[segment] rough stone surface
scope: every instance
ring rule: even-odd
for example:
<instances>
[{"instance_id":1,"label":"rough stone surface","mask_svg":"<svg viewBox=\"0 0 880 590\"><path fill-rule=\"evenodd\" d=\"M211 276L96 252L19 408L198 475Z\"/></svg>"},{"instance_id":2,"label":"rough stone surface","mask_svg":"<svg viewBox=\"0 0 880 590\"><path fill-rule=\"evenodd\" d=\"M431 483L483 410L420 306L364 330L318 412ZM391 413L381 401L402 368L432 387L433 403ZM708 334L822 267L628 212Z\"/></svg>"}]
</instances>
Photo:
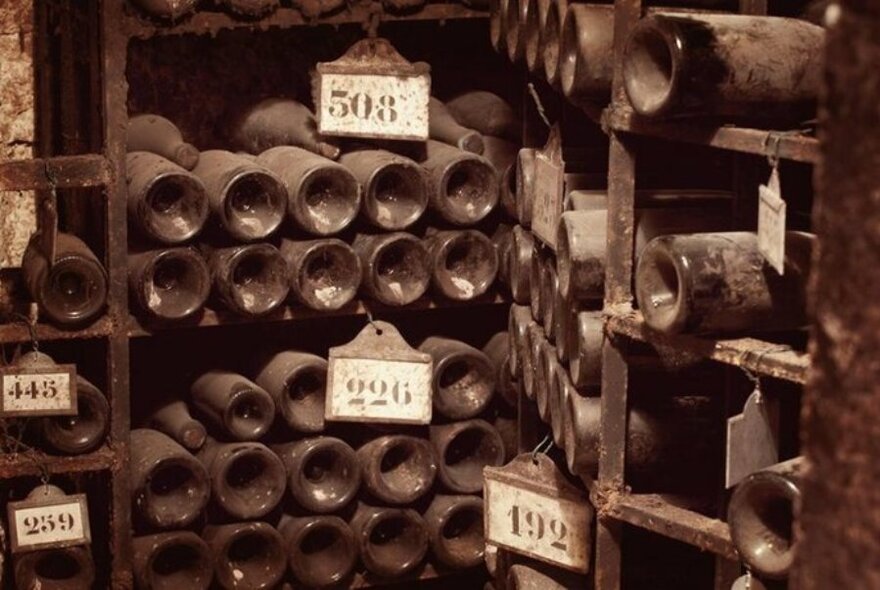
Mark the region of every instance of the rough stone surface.
<instances>
[{"instance_id":1,"label":"rough stone surface","mask_svg":"<svg viewBox=\"0 0 880 590\"><path fill-rule=\"evenodd\" d=\"M33 157L34 128L34 100L32 0L4 0L0 5L0 161ZM18 266L26 243L35 226L35 205L33 192L0 192L0 268Z\"/></svg>"},{"instance_id":2,"label":"rough stone surface","mask_svg":"<svg viewBox=\"0 0 880 590\"><path fill-rule=\"evenodd\" d=\"M876 2L852 0L840 2L842 14L829 29L826 87L821 113L823 163L816 170L818 199L814 216L821 244L812 289L815 323L812 346L813 371L805 393L803 421L804 447L812 468L806 483L798 532L801 536L792 588L811 590L880 588L880 399L880 271L880 134L876 133L880 125L880 68L880 11Z\"/></svg>"}]
</instances>

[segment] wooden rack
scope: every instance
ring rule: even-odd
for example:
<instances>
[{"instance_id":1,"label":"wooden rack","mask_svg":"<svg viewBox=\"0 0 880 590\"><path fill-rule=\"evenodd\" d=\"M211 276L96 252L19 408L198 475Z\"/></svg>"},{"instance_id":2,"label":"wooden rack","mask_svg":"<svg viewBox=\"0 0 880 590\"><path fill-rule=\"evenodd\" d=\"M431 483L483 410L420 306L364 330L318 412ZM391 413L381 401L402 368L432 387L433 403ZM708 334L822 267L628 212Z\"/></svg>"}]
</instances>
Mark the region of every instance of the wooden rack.
<instances>
[{"instance_id":1,"label":"wooden rack","mask_svg":"<svg viewBox=\"0 0 880 590\"><path fill-rule=\"evenodd\" d=\"M0 324L0 344L28 342L34 334L39 341L106 339L107 395L112 409L108 443L96 451L76 457L56 457L33 451L0 456L0 480L50 473L54 475L93 472L108 472L111 484L109 535L112 559L111 586L116 589L133 589L129 476L130 388L129 360L130 340L177 328L153 328L130 314L128 306L128 268L127 200L125 170L128 85L126 75L130 40L163 36L216 33L231 29L261 31L270 28L293 28L307 25L365 23L373 7L363 3L329 17L307 22L297 10L282 8L262 20L240 21L220 12L201 12L170 26L155 24L134 14L126 0L104 0L94 9L100 21L100 41L94 44L100 83L102 153L68 155L0 163L0 191L25 190L48 190L54 188L102 187L106 213L105 260L109 281L107 314L85 328L66 331L41 322L33 326L18 323ZM488 19L488 13L471 10L459 4L427 4L422 11L404 16L382 15L382 21L444 21L454 19ZM264 322L296 322L303 319L328 316L365 315L383 307L358 301L332 315L292 308L260 320ZM249 323L245 320L208 310L197 323L183 328L198 328ZM426 298L397 311L456 308L462 304ZM403 582L450 575L427 565ZM505 301L496 291L480 299L476 305L500 305ZM370 587L378 584L358 574L352 587Z\"/></svg>"}]
</instances>

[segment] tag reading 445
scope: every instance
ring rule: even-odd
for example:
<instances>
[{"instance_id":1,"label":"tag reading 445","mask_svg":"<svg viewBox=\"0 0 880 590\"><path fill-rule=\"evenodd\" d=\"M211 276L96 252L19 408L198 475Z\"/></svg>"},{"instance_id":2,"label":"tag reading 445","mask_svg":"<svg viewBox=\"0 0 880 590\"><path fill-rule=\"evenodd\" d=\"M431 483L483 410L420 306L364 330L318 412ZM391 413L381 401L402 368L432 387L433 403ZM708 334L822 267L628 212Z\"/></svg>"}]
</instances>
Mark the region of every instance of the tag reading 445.
<instances>
[{"instance_id":1,"label":"tag reading 445","mask_svg":"<svg viewBox=\"0 0 880 590\"><path fill-rule=\"evenodd\" d=\"M75 384L76 380L76 369L74 365L57 365L50 368L29 368L25 369L10 367L0 369L0 417L17 416L73 415L77 412Z\"/></svg>"},{"instance_id":2,"label":"tag reading 445","mask_svg":"<svg viewBox=\"0 0 880 590\"><path fill-rule=\"evenodd\" d=\"M84 494L66 496L52 496L48 501L28 500L20 502L10 502L8 506L8 515L11 528L11 550L15 553L51 547L55 548L81 545L90 543L90 531L86 498Z\"/></svg>"}]
</instances>

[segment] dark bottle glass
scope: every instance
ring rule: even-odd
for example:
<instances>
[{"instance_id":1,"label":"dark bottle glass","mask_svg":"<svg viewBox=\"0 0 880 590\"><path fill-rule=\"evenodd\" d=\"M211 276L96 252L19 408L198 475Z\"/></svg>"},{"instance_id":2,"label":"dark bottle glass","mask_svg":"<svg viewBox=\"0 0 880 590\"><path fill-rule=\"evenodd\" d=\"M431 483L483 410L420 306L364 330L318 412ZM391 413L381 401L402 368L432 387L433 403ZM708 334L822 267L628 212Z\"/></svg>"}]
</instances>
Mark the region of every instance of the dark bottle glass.
<instances>
[{"instance_id":1,"label":"dark bottle glass","mask_svg":"<svg viewBox=\"0 0 880 590\"><path fill-rule=\"evenodd\" d=\"M388 435L377 437L358 448L357 455L360 462L364 486L370 495L382 502L395 505L412 503L429 492L433 485L437 471L437 465L433 450L426 440L406 435Z\"/></svg>"},{"instance_id":2,"label":"dark bottle glass","mask_svg":"<svg viewBox=\"0 0 880 590\"><path fill-rule=\"evenodd\" d=\"M129 153L126 158L126 167L129 225L150 240L169 245L179 244L193 238L202 230L209 213L207 193L201 180L191 172L169 160L150 152L139 151Z\"/></svg>"},{"instance_id":3,"label":"dark bottle glass","mask_svg":"<svg viewBox=\"0 0 880 590\"><path fill-rule=\"evenodd\" d=\"M430 354L433 360L433 407L436 412L446 418L456 420L472 418L478 415L488 407L494 395L496 380L496 372L489 358L479 350L463 342L447 338L437 337L428 337L419 346L419 350Z\"/></svg>"},{"instance_id":4,"label":"dark bottle glass","mask_svg":"<svg viewBox=\"0 0 880 590\"><path fill-rule=\"evenodd\" d=\"M432 282L435 289L444 297L459 301L469 301L486 293L493 284L498 272L498 255L493 243L484 233L475 230L429 231L425 241L431 258Z\"/></svg>"},{"instance_id":5,"label":"dark bottle glass","mask_svg":"<svg viewBox=\"0 0 880 590\"><path fill-rule=\"evenodd\" d=\"M320 311L338 310L352 301L356 295L362 279L362 273L360 259L349 244L337 239L329 238L325 239L301 241L283 240L280 250L288 265L290 281L290 292L297 301L312 309Z\"/></svg>"},{"instance_id":6,"label":"dark bottle glass","mask_svg":"<svg viewBox=\"0 0 880 590\"><path fill-rule=\"evenodd\" d=\"M481 90L471 90L458 95L446 102L446 108L460 124L476 130L486 136L493 136L515 142L520 141L522 134L522 121L509 103L497 94Z\"/></svg>"},{"instance_id":7,"label":"dark bottle glass","mask_svg":"<svg viewBox=\"0 0 880 590\"><path fill-rule=\"evenodd\" d=\"M597 5L571 4L565 14L562 24L562 30L559 49L560 53L558 70L563 93L572 100L582 100L587 99L606 103L610 96L613 66L614 7L610 5Z\"/></svg>"},{"instance_id":8,"label":"dark bottle glass","mask_svg":"<svg viewBox=\"0 0 880 590\"><path fill-rule=\"evenodd\" d=\"M197 535L190 531L173 531L163 533L134 537L133 542L133 570L136 586L142 590L208 590L213 577L213 557L206 543Z\"/></svg>"},{"instance_id":9,"label":"dark bottle glass","mask_svg":"<svg viewBox=\"0 0 880 590\"><path fill-rule=\"evenodd\" d=\"M272 396L278 414L290 428L300 433L315 434L322 432L325 427L324 415L327 372L327 360L312 354L293 350L275 353L262 365L255 377L256 383Z\"/></svg>"},{"instance_id":10,"label":"dark bottle glass","mask_svg":"<svg viewBox=\"0 0 880 590\"><path fill-rule=\"evenodd\" d=\"M266 16L277 9L280 3L279 0L218 0L219 4L234 14L244 17L251 18L257 18Z\"/></svg>"},{"instance_id":11,"label":"dark bottle glass","mask_svg":"<svg viewBox=\"0 0 880 590\"><path fill-rule=\"evenodd\" d=\"M499 198L499 183L496 172L490 161L479 155L461 150L437 141L429 140L427 144L426 158L421 164L427 170L431 187L429 205L442 219L455 225L466 226L476 224L487 216L497 205Z\"/></svg>"},{"instance_id":12,"label":"dark bottle glass","mask_svg":"<svg viewBox=\"0 0 880 590\"><path fill-rule=\"evenodd\" d=\"M438 461L438 477L445 488L452 492L462 494L476 493L482 490L483 482L483 468L487 466L500 466L504 459L504 446L500 435L488 422L478 419L442 425L431 425L430 436Z\"/></svg>"},{"instance_id":13,"label":"dark bottle glass","mask_svg":"<svg viewBox=\"0 0 880 590\"><path fill-rule=\"evenodd\" d=\"M95 576L95 564L89 547L77 546L73 547L44 549L14 555L12 567L16 590L33 590L37 589L54 590L81 590L93 587Z\"/></svg>"},{"instance_id":14,"label":"dark bottle glass","mask_svg":"<svg viewBox=\"0 0 880 590\"><path fill-rule=\"evenodd\" d=\"M204 425L199 421L193 418L185 402L180 400L166 403L154 411L148 421L149 427L162 432L173 439L187 449L193 452L197 451L204 445L207 435Z\"/></svg>"},{"instance_id":15,"label":"dark bottle glass","mask_svg":"<svg viewBox=\"0 0 880 590\"><path fill-rule=\"evenodd\" d=\"M207 470L211 483L211 496L215 504L227 514L235 519L248 520L261 518L275 508L282 499L286 486L286 474L284 466L280 460L269 448L262 444L251 442L221 443L209 438L197 456Z\"/></svg>"},{"instance_id":16,"label":"dark bottle glass","mask_svg":"<svg viewBox=\"0 0 880 590\"><path fill-rule=\"evenodd\" d=\"M289 291L289 284L287 266L280 252L269 243L257 243L216 249L204 248L212 278L214 292L219 300L227 309L242 316L255 317L268 314L277 309L285 300Z\"/></svg>"},{"instance_id":17,"label":"dark bottle glass","mask_svg":"<svg viewBox=\"0 0 880 590\"><path fill-rule=\"evenodd\" d=\"M274 420L276 408L272 396L256 384L241 375L227 371L215 370L204 374L194 381L190 390L191 398L194 405L223 434L236 440L245 441L257 440L267 433Z\"/></svg>"},{"instance_id":18,"label":"dark bottle glass","mask_svg":"<svg viewBox=\"0 0 880 590\"><path fill-rule=\"evenodd\" d=\"M153 250L130 254L128 258L129 280L129 290L135 306L154 319L168 321L182 320L192 316L202 309L210 293L211 279L208 267L202 256L195 249L183 247Z\"/></svg>"},{"instance_id":19,"label":"dark bottle glass","mask_svg":"<svg viewBox=\"0 0 880 590\"><path fill-rule=\"evenodd\" d=\"M404 306L422 297L428 288L431 277L428 252L421 240L410 234L401 232L374 235L358 234L352 246L360 258L363 271L362 288L366 294L386 305L393 306Z\"/></svg>"},{"instance_id":20,"label":"dark bottle glass","mask_svg":"<svg viewBox=\"0 0 880 590\"><path fill-rule=\"evenodd\" d=\"M214 579L217 585L226 590L267 590L275 588L280 582L284 574L287 563L283 540L277 530L265 522L244 522L224 525L208 525L201 535L212 551L214 559Z\"/></svg>"},{"instance_id":21,"label":"dark bottle glass","mask_svg":"<svg viewBox=\"0 0 880 590\"><path fill-rule=\"evenodd\" d=\"M359 490L361 482L361 468L354 450L345 442L337 438L320 436L307 438L297 441L274 446L273 450L279 457L286 468L289 492L298 505L309 512L323 514L335 512L343 508L353 500Z\"/></svg>"},{"instance_id":22,"label":"dark bottle glass","mask_svg":"<svg viewBox=\"0 0 880 590\"><path fill-rule=\"evenodd\" d=\"M110 409L107 399L101 391L82 376L78 375L76 380L77 398L77 414L68 416L56 416L37 418L37 427L41 438L50 449L68 455L83 454L94 450L104 442L108 430L110 418Z\"/></svg>"},{"instance_id":23,"label":"dark bottle glass","mask_svg":"<svg viewBox=\"0 0 880 590\"><path fill-rule=\"evenodd\" d=\"M460 124L451 114L444 103L432 96L429 103L429 134L430 138L458 148L465 151L477 154L481 154L485 151L481 134Z\"/></svg>"},{"instance_id":24,"label":"dark bottle glass","mask_svg":"<svg viewBox=\"0 0 880 590\"><path fill-rule=\"evenodd\" d=\"M38 232L30 240L23 257L22 268L25 283L31 296L38 305L41 313L52 322L64 326L74 326L90 322L102 312L106 304L108 288L106 272L102 264L84 242L74 235L58 232L56 240L54 263L50 264L41 247L41 236Z\"/></svg>"},{"instance_id":25,"label":"dark bottle glass","mask_svg":"<svg viewBox=\"0 0 880 590\"><path fill-rule=\"evenodd\" d=\"M377 507L360 504L350 523L360 550L361 560L368 571L380 577L391 578L402 576L416 568L423 561L428 549L428 534L425 522L419 514L411 509Z\"/></svg>"},{"instance_id":26,"label":"dark bottle glass","mask_svg":"<svg viewBox=\"0 0 880 590\"><path fill-rule=\"evenodd\" d=\"M496 379L495 391L503 402L511 408L516 408L518 401L517 385L512 372L510 362L511 337L508 331L495 333L481 351L490 361L495 369Z\"/></svg>"},{"instance_id":27,"label":"dark bottle glass","mask_svg":"<svg viewBox=\"0 0 880 590\"><path fill-rule=\"evenodd\" d=\"M148 429L136 429L131 431L130 445L131 453L130 474L133 509L145 523L159 529L172 529L188 526L199 516L207 503L211 485L205 467L182 447L163 433Z\"/></svg>"},{"instance_id":28,"label":"dark bottle glass","mask_svg":"<svg viewBox=\"0 0 880 590\"><path fill-rule=\"evenodd\" d=\"M288 567L291 573L298 582L309 588L325 588L337 585L349 578L353 571L358 559L358 549L353 532L347 522L336 516L313 516L296 518L285 514L281 519L278 528L283 538L288 557Z\"/></svg>"},{"instance_id":29,"label":"dark bottle glass","mask_svg":"<svg viewBox=\"0 0 880 590\"><path fill-rule=\"evenodd\" d=\"M280 98L271 98L262 101L251 108L241 117L233 128L232 135L237 147L253 154L258 154L277 146L297 146L314 153L333 160L339 158L340 150L333 143L318 134L315 117L311 110L300 103L293 100Z\"/></svg>"},{"instance_id":30,"label":"dark bottle glass","mask_svg":"<svg viewBox=\"0 0 880 590\"><path fill-rule=\"evenodd\" d=\"M483 531L483 501L480 497L469 495L436 495L423 517L427 525L430 544L433 554L443 565L455 569L461 569L474 567L482 563L485 546Z\"/></svg>"},{"instance_id":31,"label":"dark bottle glass","mask_svg":"<svg viewBox=\"0 0 880 590\"><path fill-rule=\"evenodd\" d=\"M198 0L131 0L135 5L152 16L171 21L177 20L186 15L194 12Z\"/></svg>"}]
</instances>

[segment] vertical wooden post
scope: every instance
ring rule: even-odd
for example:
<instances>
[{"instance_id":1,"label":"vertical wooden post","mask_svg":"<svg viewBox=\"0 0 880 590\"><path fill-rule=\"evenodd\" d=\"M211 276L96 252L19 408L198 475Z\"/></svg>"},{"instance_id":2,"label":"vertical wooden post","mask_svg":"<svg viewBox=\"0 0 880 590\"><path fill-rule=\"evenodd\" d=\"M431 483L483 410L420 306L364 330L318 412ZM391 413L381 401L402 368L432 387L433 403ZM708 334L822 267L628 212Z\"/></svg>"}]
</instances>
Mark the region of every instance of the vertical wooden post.
<instances>
[{"instance_id":1,"label":"vertical wooden post","mask_svg":"<svg viewBox=\"0 0 880 590\"><path fill-rule=\"evenodd\" d=\"M880 156L880 19L880 5L862 0L844 0L829 8L826 86L820 111L822 161L816 171L817 202L813 216L821 244L811 290L815 320L812 344L813 369L805 394L803 417L804 450L813 468L806 481L799 524L800 539L792 587L804 590L843 588L880 588L880 560L877 556L880 533L880 363L877 356L880 349L880 171L876 165Z\"/></svg>"}]
</instances>

